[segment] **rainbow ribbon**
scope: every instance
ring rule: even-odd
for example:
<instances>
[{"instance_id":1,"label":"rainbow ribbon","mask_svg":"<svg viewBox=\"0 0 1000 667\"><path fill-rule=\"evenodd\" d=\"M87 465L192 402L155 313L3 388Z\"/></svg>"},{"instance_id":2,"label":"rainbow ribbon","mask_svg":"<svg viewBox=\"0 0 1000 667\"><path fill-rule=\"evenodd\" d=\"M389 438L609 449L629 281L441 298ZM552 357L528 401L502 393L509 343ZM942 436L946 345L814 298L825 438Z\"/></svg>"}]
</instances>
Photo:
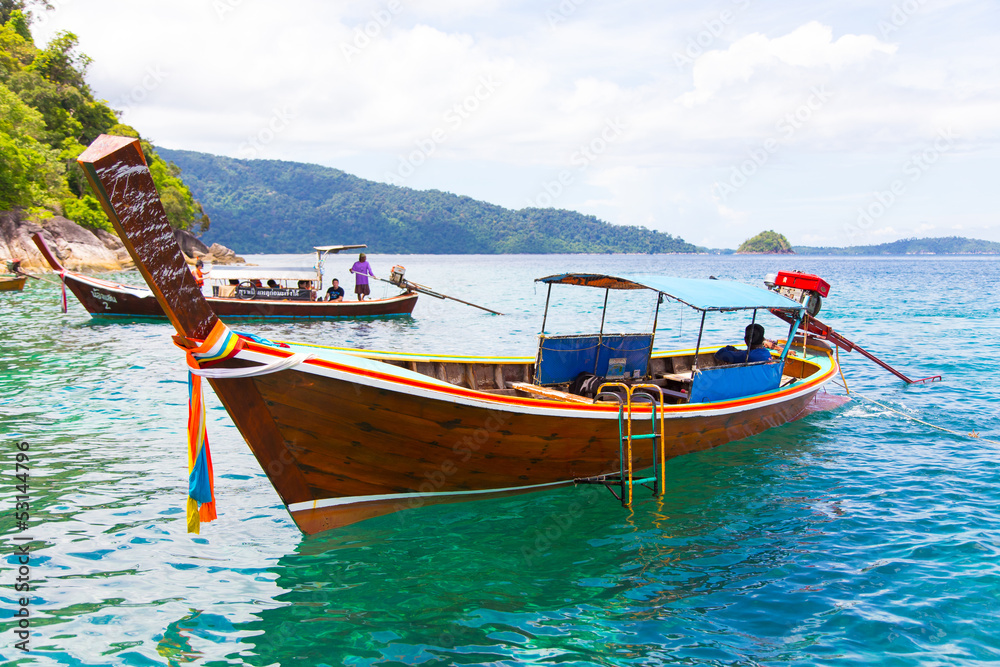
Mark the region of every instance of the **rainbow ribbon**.
<instances>
[{"instance_id":1,"label":"rainbow ribbon","mask_svg":"<svg viewBox=\"0 0 1000 667\"><path fill-rule=\"evenodd\" d=\"M188 457L189 483L187 506L187 529L189 533L200 533L200 522L210 522L216 518L213 468L206 427L206 421L201 376L189 371ZM216 363L232 357L242 348L242 340L218 320L208 337L197 347L186 350L189 368L200 369L203 365Z\"/></svg>"}]
</instances>

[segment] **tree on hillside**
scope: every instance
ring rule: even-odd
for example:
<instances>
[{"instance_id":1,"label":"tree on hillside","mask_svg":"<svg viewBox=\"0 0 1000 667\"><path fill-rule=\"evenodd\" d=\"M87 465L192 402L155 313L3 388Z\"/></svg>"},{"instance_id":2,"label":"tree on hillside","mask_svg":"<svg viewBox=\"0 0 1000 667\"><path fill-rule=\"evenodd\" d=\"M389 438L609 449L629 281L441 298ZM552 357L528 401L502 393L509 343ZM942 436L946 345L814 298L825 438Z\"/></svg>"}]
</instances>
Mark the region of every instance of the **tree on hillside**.
<instances>
[{"instance_id":1,"label":"tree on hillside","mask_svg":"<svg viewBox=\"0 0 1000 667\"><path fill-rule=\"evenodd\" d=\"M792 246L784 236L771 230L760 233L752 238L745 241L739 247L736 252L739 253L793 253Z\"/></svg>"},{"instance_id":2,"label":"tree on hillside","mask_svg":"<svg viewBox=\"0 0 1000 667\"><path fill-rule=\"evenodd\" d=\"M47 0L29 0L29 3L22 0L0 0L0 24L7 23L15 12L20 12L23 19L27 17L27 5L31 4L42 8L51 10L55 7ZM25 21L25 26L27 25L27 21Z\"/></svg>"},{"instance_id":3,"label":"tree on hillside","mask_svg":"<svg viewBox=\"0 0 1000 667\"><path fill-rule=\"evenodd\" d=\"M62 178L63 166L56 151L38 141L36 137L41 134L44 123L41 114L24 103L8 88L0 82L0 210L37 205L55 204L61 196L68 193Z\"/></svg>"}]
</instances>

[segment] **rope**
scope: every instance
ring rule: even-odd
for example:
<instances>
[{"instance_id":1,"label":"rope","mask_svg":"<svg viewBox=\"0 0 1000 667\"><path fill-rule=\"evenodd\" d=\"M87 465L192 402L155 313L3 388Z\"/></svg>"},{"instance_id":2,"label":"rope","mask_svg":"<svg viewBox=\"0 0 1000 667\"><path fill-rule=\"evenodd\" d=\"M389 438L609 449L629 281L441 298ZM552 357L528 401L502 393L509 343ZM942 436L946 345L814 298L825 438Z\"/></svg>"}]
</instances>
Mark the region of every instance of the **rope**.
<instances>
[{"instance_id":1,"label":"rope","mask_svg":"<svg viewBox=\"0 0 1000 667\"><path fill-rule=\"evenodd\" d=\"M25 271L17 271L18 275L25 276L44 282L54 285L59 285L59 283L40 276L24 272Z\"/></svg>"},{"instance_id":2,"label":"rope","mask_svg":"<svg viewBox=\"0 0 1000 667\"><path fill-rule=\"evenodd\" d=\"M315 355L298 353L291 356L266 365L231 369L216 368L202 369L193 367L189 369L192 374L212 379L228 379L254 377L272 373L294 367L314 357Z\"/></svg>"},{"instance_id":3,"label":"rope","mask_svg":"<svg viewBox=\"0 0 1000 667\"><path fill-rule=\"evenodd\" d=\"M860 394L856 391L851 393L851 396L857 396L867 401L884 409L899 415L906 419L940 431L961 437L969 438L993 444L1000 445L1000 441L982 437L975 431L964 433L932 424L928 422L912 416Z\"/></svg>"},{"instance_id":4,"label":"rope","mask_svg":"<svg viewBox=\"0 0 1000 667\"><path fill-rule=\"evenodd\" d=\"M835 345L834 346L836 358L836 361L841 378L843 382L843 387L848 395L851 393L848 387L846 379L844 375L842 367L839 360L839 346Z\"/></svg>"}]
</instances>

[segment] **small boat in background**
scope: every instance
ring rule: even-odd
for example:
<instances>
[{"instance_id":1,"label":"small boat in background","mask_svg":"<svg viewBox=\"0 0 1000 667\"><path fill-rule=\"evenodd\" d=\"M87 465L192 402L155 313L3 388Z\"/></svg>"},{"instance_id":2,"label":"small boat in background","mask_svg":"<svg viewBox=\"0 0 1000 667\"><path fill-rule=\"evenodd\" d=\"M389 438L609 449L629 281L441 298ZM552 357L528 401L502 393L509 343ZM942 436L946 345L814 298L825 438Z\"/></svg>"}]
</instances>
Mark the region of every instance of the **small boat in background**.
<instances>
[{"instance_id":1,"label":"small boat in background","mask_svg":"<svg viewBox=\"0 0 1000 667\"><path fill-rule=\"evenodd\" d=\"M10 276L0 276L0 291L21 291L25 284L26 278L22 277Z\"/></svg>"},{"instance_id":2,"label":"small boat in background","mask_svg":"<svg viewBox=\"0 0 1000 667\"><path fill-rule=\"evenodd\" d=\"M0 274L0 291L21 291L25 285L26 277L20 274L20 260L7 261L7 268L8 274Z\"/></svg>"},{"instance_id":3,"label":"small boat in background","mask_svg":"<svg viewBox=\"0 0 1000 667\"><path fill-rule=\"evenodd\" d=\"M419 294L408 289L398 295L382 299L332 302L317 300L317 289L322 283L322 269L269 269L265 266L216 269L220 275L212 278L225 280L225 284L212 285L214 296L208 297L214 311L221 317L228 319L260 318L321 319L386 317L412 314ZM167 318L151 289L87 276L64 268L40 235L35 233L32 238L42 255L92 317ZM363 246L325 246L317 249L322 264L322 256L336 250ZM295 281L295 288L278 285L276 280ZM275 287L266 287L262 281L269 279L275 281Z\"/></svg>"},{"instance_id":4,"label":"small boat in background","mask_svg":"<svg viewBox=\"0 0 1000 667\"><path fill-rule=\"evenodd\" d=\"M535 358L472 357L344 351L316 345L275 343L233 333L217 318L216 300L204 299L175 242L137 139L102 135L77 159L115 228L177 330L174 342L187 351L191 373L208 379L300 529L308 534L423 505L474 500L582 484L604 484L630 506L635 482L651 482L655 493L664 493L666 459L751 436L806 415L816 394L837 375L838 365L828 345L802 346L802 353L792 353L793 335L807 314L804 304L771 291L727 281L591 274L564 274L538 279L548 286L575 285L604 290L605 304L610 290L647 290L658 305L667 300L697 310L702 318L716 312L783 313L790 321L788 339L758 363L722 364L700 337L693 349L654 352L656 315L651 329L635 333L607 333L603 317L600 331L582 335L549 335L544 317ZM214 495L188 496L214 517ZM652 478L637 477L642 469L652 469Z\"/></svg>"}]
</instances>

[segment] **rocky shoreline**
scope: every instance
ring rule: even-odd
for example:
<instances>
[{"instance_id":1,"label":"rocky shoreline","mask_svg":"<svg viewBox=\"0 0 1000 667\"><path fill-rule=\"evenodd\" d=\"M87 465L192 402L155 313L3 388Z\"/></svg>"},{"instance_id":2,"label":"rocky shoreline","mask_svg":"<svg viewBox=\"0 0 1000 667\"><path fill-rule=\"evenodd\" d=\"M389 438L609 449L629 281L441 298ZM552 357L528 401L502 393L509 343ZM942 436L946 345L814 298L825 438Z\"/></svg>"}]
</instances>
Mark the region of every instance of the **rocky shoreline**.
<instances>
[{"instance_id":1,"label":"rocky shoreline","mask_svg":"<svg viewBox=\"0 0 1000 667\"><path fill-rule=\"evenodd\" d=\"M31 234L40 233L48 245L67 269L88 272L113 272L135 268L132 260L120 239L115 235L106 231L85 228L62 216L55 216L40 223L25 219L20 211L0 211L0 265L7 260L20 259L22 269L28 272L43 272L52 270L31 239ZM235 252L218 244L208 247L190 233L180 230L175 230L178 241L190 264L200 258L209 264L239 264L245 262Z\"/></svg>"}]
</instances>

